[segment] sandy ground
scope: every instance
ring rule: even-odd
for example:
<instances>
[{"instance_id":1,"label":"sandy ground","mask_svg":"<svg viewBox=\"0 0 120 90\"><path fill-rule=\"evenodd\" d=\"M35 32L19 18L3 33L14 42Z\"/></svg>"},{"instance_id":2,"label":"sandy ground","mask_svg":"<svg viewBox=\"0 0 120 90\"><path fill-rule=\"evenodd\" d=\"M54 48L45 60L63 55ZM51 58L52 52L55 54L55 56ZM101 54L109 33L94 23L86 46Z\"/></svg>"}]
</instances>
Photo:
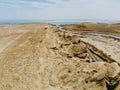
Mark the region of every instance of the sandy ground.
<instances>
[{"instance_id":1,"label":"sandy ground","mask_svg":"<svg viewBox=\"0 0 120 90\"><path fill-rule=\"evenodd\" d=\"M81 40L82 40L89 43L93 45L104 52L105 53L115 60L119 63L120 63L120 40L116 40L113 38L108 38L99 36L85 35L83 39L82 37Z\"/></svg>"},{"instance_id":2,"label":"sandy ground","mask_svg":"<svg viewBox=\"0 0 120 90\"><path fill-rule=\"evenodd\" d=\"M95 47L101 47L97 44L100 39L98 40L99 39L92 40L95 38L91 36L90 40L88 40L88 37L84 38L80 38L79 36L62 32L58 31L56 27L48 24L26 24L24 25L19 25L11 27L10 28L10 32L6 30L6 32L4 29L0 29L0 63L0 90L120 90L120 67L118 63L118 59L117 54L112 56L110 52L110 54L112 58L116 59L116 61L112 60L112 59L105 55L97 49ZM86 42L90 41L91 44L97 43L93 47L89 44L84 43L82 40L86 41ZM101 42L102 46L107 45L112 48L113 48L112 44L102 44L104 40ZM116 46L119 45L118 41L113 41L117 43L114 47L118 51ZM116 52L114 48L114 50L112 53ZM106 53L108 52L110 51L106 51Z\"/></svg>"}]
</instances>

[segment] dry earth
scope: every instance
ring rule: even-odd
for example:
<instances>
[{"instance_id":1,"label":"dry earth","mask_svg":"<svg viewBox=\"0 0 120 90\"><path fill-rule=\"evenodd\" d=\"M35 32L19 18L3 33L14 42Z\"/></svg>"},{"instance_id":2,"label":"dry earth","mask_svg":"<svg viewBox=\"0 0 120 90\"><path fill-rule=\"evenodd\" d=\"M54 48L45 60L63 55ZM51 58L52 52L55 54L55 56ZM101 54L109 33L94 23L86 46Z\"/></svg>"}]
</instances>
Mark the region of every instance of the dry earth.
<instances>
[{"instance_id":1,"label":"dry earth","mask_svg":"<svg viewBox=\"0 0 120 90\"><path fill-rule=\"evenodd\" d=\"M115 60L120 64L120 40L112 38L103 37L99 36L88 35L84 35L84 36L85 37L80 39L82 40L93 45L100 50L106 54L110 57L114 59Z\"/></svg>"},{"instance_id":2,"label":"dry earth","mask_svg":"<svg viewBox=\"0 0 120 90\"><path fill-rule=\"evenodd\" d=\"M109 54L109 50L107 49L104 51L108 50L107 53L100 50L102 49L97 46L93 44L98 42L94 42L91 39L90 42L91 44L87 43L89 40L86 35L86 39L82 38L81 38L77 35L72 34L70 33L66 33L58 31L56 27L49 24L26 24L24 25L18 25L11 27L8 28L10 29L2 28L0 30L0 90L120 90L120 69L119 60L118 60L120 55L114 55L117 53L111 52L114 54L110 56L106 55ZM112 48L114 44L110 44ZM119 49L119 47L114 46L114 47ZM103 45L105 44L100 43ZM108 48L107 45L106 48ZM111 49L110 46L109 49Z\"/></svg>"},{"instance_id":3,"label":"dry earth","mask_svg":"<svg viewBox=\"0 0 120 90\"><path fill-rule=\"evenodd\" d=\"M84 22L86 23L75 24L71 25L62 25L62 26L64 29L74 31L80 32L84 33L82 32L87 33L85 32L92 33L96 33L107 34L116 35L120 35L120 23L113 24L99 23L95 24L97 23Z\"/></svg>"}]
</instances>

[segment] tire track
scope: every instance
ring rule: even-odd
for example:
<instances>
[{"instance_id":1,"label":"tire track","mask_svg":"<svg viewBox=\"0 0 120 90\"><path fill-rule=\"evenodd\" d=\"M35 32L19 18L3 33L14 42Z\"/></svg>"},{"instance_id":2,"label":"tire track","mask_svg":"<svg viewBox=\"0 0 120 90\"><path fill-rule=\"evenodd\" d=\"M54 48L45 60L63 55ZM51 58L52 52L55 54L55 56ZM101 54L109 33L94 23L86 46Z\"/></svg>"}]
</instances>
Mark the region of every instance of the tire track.
<instances>
[{"instance_id":1,"label":"tire track","mask_svg":"<svg viewBox=\"0 0 120 90\"><path fill-rule=\"evenodd\" d=\"M1 53L8 47L17 40L21 37L29 31L27 31L18 36L13 40L12 41L7 43L4 47L4 48L1 49L0 52Z\"/></svg>"}]
</instances>

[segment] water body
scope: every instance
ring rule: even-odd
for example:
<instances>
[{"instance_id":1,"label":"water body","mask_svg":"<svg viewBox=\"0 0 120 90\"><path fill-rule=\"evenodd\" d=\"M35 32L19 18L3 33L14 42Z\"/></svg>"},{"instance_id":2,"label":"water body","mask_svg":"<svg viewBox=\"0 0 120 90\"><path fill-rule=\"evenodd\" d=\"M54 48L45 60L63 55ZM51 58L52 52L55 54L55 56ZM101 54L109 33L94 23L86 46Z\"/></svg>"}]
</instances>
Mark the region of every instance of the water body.
<instances>
[{"instance_id":1,"label":"water body","mask_svg":"<svg viewBox=\"0 0 120 90\"><path fill-rule=\"evenodd\" d=\"M88 33L89 35L100 36L105 37L109 37L113 38L120 39L120 36L111 35L109 34L105 34L93 33Z\"/></svg>"},{"instance_id":2,"label":"water body","mask_svg":"<svg viewBox=\"0 0 120 90\"><path fill-rule=\"evenodd\" d=\"M77 24L83 22L87 22L100 23L106 23L111 24L116 22L118 21L106 20L93 20L85 19L71 20L40 20L37 19L33 20L10 20L6 21L8 20L4 21L0 21L0 25L6 25L10 24L13 25L19 24L32 23L41 23L41 22L54 24L56 25L60 24L58 25L63 24Z\"/></svg>"},{"instance_id":3,"label":"water body","mask_svg":"<svg viewBox=\"0 0 120 90\"><path fill-rule=\"evenodd\" d=\"M55 25L59 25L70 24L77 24L81 22L70 22L67 21L63 22L47 22Z\"/></svg>"},{"instance_id":4,"label":"water body","mask_svg":"<svg viewBox=\"0 0 120 90\"><path fill-rule=\"evenodd\" d=\"M85 34L91 35L104 37L111 38L120 39L120 36L118 36L107 34L94 33L87 33ZM81 33L69 30L62 29L62 27L61 26L57 24L56 27L57 27L59 31L70 33L77 34L81 34Z\"/></svg>"}]
</instances>

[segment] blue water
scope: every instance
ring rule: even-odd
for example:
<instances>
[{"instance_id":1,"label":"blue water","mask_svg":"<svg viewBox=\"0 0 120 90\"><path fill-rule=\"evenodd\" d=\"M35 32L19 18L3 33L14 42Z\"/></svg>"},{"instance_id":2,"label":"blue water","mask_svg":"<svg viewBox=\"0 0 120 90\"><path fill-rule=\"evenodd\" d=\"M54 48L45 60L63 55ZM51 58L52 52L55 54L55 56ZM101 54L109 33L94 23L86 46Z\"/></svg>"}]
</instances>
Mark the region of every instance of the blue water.
<instances>
[{"instance_id":1,"label":"blue water","mask_svg":"<svg viewBox=\"0 0 120 90\"><path fill-rule=\"evenodd\" d=\"M10 20L8 21L0 21L0 24L9 24L13 25L20 24L33 23L38 23L42 21L36 20Z\"/></svg>"},{"instance_id":2,"label":"blue water","mask_svg":"<svg viewBox=\"0 0 120 90\"><path fill-rule=\"evenodd\" d=\"M45 20L47 21L43 20L45 21L41 20L14 20L4 21L0 21L0 26L1 24L8 25L10 24L11 25L21 24L32 23L41 23L41 22L45 23L58 24L56 25L65 24L77 24L83 22L87 22L100 23L106 23L110 24L115 23L115 21L103 20L92 20L82 19L80 20L73 20L75 21L71 20L61 20L53 21L49 21Z\"/></svg>"},{"instance_id":3,"label":"blue water","mask_svg":"<svg viewBox=\"0 0 120 90\"><path fill-rule=\"evenodd\" d=\"M61 25L62 23L62 25L67 24L77 24L81 22L75 22L69 21L71 22L66 21L64 22L47 22L49 23L57 25Z\"/></svg>"},{"instance_id":4,"label":"blue water","mask_svg":"<svg viewBox=\"0 0 120 90\"><path fill-rule=\"evenodd\" d=\"M21 24L34 23L43 23L41 22L46 23L56 24L54 25L59 24L76 24L81 22L79 22L75 21L77 22L73 21L75 22L71 21L56 21L58 22L54 21L47 21L33 20L10 20L12 21L8 21L0 22L0 24L11 24L12 25Z\"/></svg>"},{"instance_id":5,"label":"blue water","mask_svg":"<svg viewBox=\"0 0 120 90\"><path fill-rule=\"evenodd\" d=\"M81 19L82 20L77 20L71 21L73 20L69 21L71 20L66 21L68 20L64 21L51 21L49 22L48 20L49 23L54 24L60 25L63 24L79 24L85 22L99 23L105 23L110 24L117 23L117 21L103 20L93 20Z\"/></svg>"}]
</instances>

